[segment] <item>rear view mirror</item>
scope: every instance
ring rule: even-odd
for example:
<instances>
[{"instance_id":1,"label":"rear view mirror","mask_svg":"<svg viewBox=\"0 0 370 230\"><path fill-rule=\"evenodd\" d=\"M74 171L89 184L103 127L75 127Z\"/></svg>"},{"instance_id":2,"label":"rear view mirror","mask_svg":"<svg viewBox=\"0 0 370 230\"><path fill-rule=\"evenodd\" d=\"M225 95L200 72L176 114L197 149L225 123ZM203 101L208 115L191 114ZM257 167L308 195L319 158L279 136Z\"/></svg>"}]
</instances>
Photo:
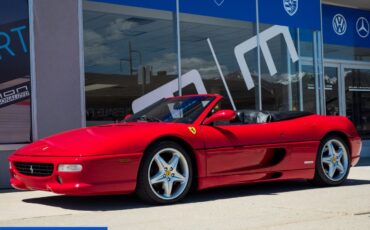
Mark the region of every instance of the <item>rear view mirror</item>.
<instances>
[{"instance_id":1,"label":"rear view mirror","mask_svg":"<svg viewBox=\"0 0 370 230\"><path fill-rule=\"evenodd\" d=\"M236 116L236 112L232 110L221 110L219 111L218 111L212 115L203 122L204 125L208 125L214 122L219 121L229 121L234 120Z\"/></svg>"}]
</instances>

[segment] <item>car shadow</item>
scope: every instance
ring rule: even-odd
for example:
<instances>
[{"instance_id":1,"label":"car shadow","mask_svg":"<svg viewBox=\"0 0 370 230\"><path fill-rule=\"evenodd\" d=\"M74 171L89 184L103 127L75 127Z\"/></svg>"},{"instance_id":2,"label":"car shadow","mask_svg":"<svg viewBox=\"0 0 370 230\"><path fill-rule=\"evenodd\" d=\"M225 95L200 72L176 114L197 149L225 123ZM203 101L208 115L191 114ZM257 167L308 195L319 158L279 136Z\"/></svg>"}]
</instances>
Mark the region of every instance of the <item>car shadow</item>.
<instances>
[{"instance_id":1,"label":"car shadow","mask_svg":"<svg viewBox=\"0 0 370 230\"><path fill-rule=\"evenodd\" d=\"M190 194L180 203L175 205L206 202L210 201L235 198L248 196L269 195L277 195L280 193L305 190L314 189L318 188L302 180L297 181L274 182L243 185L208 189L201 191L195 191ZM124 210L155 207L155 206L146 204L140 200L134 195L95 196L91 197L74 197L57 195L59 196L53 196L34 198L24 199L24 203L30 203L56 207L72 210L87 211L107 211ZM370 181L366 180L353 180L349 179L343 186L354 186L370 184Z\"/></svg>"}]
</instances>

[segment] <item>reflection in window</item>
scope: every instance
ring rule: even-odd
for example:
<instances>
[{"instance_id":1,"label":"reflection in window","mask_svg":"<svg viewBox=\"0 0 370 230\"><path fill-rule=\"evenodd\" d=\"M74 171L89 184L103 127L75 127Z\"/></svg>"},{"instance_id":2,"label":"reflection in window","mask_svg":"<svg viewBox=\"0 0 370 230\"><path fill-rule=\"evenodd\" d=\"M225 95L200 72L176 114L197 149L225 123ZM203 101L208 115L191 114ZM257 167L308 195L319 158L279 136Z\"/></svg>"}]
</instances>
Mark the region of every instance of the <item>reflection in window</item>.
<instances>
[{"instance_id":1,"label":"reflection in window","mask_svg":"<svg viewBox=\"0 0 370 230\"><path fill-rule=\"evenodd\" d=\"M85 79L86 89L86 107L87 125L93 125L111 122L122 119L125 114L131 113L131 102L145 94L172 80L177 77L176 62L177 58L175 36L175 29L172 12L168 12L137 8L134 15L126 6L115 6L121 9L121 14L107 12L86 10L84 12ZM146 15L155 15L150 18Z\"/></svg>"},{"instance_id":2,"label":"reflection in window","mask_svg":"<svg viewBox=\"0 0 370 230\"><path fill-rule=\"evenodd\" d=\"M28 4L28 0L2 0L0 11L0 71L1 75L0 80L0 144L26 143L31 141L31 91L29 41L29 25Z\"/></svg>"},{"instance_id":3,"label":"reflection in window","mask_svg":"<svg viewBox=\"0 0 370 230\"><path fill-rule=\"evenodd\" d=\"M303 111L316 112L315 81L315 73L313 65L313 56L308 56L313 54L312 47L313 49L312 40L313 31L301 30L290 28L290 34L295 43L295 48L298 55L300 55L298 61L293 62L291 58L293 54L288 51L287 42L282 34L268 41L267 44L271 53L277 72L276 74L272 76L268 65L263 55L261 57L261 62L262 72L261 76L262 80L262 100L263 110L278 111ZM272 27L272 25L261 24L261 33L266 30Z\"/></svg>"},{"instance_id":4,"label":"reflection in window","mask_svg":"<svg viewBox=\"0 0 370 230\"><path fill-rule=\"evenodd\" d=\"M338 68L336 67L325 67L325 74L324 78L325 82L326 102L326 114L329 115L339 115L339 103L338 82Z\"/></svg>"},{"instance_id":5,"label":"reflection in window","mask_svg":"<svg viewBox=\"0 0 370 230\"><path fill-rule=\"evenodd\" d=\"M181 32L182 73L195 69L199 71L208 93L216 93L228 98L226 89L223 83L210 47L207 41L209 37L219 63L237 109L256 109L256 104L257 72L257 48L246 54L246 59L256 86L255 88L248 90L241 74L239 66L234 53L234 48L241 43L255 36L255 24L250 22L223 19L201 16L184 14L180 16L181 20L180 26ZM195 92L185 90L184 93L193 93Z\"/></svg>"},{"instance_id":6,"label":"reflection in window","mask_svg":"<svg viewBox=\"0 0 370 230\"><path fill-rule=\"evenodd\" d=\"M359 133L360 133L363 138L370 138L370 70L345 69L345 82L346 104L346 114L355 124Z\"/></svg>"}]
</instances>

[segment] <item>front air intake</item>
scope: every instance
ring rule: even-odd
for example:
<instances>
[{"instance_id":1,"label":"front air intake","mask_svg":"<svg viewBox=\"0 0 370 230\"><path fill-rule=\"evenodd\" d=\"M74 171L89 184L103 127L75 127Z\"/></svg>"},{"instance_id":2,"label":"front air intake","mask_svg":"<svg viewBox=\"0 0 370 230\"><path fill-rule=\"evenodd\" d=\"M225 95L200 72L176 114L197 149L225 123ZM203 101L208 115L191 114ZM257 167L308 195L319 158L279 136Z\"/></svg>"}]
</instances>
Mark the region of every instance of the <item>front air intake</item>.
<instances>
[{"instance_id":1,"label":"front air intake","mask_svg":"<svg viewBox=\"0 0 370 230\"><path fill-rule=\"evenodd\" d=\"M14 164L17 171L21 174L31 176L44 177L52 175L54 168L53 164L45 163L29 163L19 162L15 162Z\"/></svg>"}]
</instances>

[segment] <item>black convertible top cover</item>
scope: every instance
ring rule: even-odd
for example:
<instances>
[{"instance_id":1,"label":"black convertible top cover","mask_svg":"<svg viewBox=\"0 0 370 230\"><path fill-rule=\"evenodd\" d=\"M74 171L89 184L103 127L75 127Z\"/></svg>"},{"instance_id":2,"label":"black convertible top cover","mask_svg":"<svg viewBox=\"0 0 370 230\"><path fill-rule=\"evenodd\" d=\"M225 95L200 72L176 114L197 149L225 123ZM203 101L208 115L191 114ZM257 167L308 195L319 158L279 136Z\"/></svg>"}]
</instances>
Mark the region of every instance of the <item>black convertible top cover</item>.
<instances>
[{"instance_id":1,"label":"black convertible top cover","mask_svg":"<svg viewBox=\"0 0 370 230\"><path fill-rule=\"evenodd\" d=\"M310 112L300 111L292 111L288 112L266 112L270 114L272 119L271 120L272 122L276 121L280 121L293 119L302 117L312 115L314 114Z\"/></svg>"}]
</instances>

